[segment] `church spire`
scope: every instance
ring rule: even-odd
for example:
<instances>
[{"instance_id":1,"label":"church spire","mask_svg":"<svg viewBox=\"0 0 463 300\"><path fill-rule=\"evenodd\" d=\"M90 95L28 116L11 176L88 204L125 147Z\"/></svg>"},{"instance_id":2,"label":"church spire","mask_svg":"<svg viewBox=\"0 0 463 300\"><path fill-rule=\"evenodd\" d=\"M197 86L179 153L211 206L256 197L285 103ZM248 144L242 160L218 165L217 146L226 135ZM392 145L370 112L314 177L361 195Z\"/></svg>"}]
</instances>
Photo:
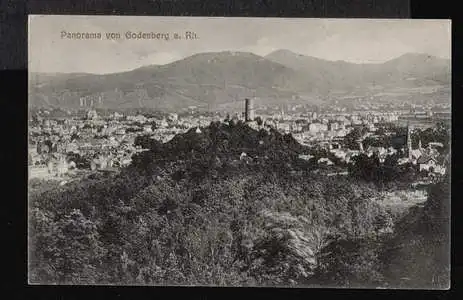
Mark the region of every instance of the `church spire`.
<instances>
[{"instance_id":1,"label":"church spire","mask_svg":"<svg viewBox=\"0 0 463 300\"><path fill-rule=\"evenodd\" d=\"M408 154L408 158L411 159L412 157L412 143L411 136L412 126L411 128L409 121L407 124L407 142Z\"/></svg>"}]
</instances>

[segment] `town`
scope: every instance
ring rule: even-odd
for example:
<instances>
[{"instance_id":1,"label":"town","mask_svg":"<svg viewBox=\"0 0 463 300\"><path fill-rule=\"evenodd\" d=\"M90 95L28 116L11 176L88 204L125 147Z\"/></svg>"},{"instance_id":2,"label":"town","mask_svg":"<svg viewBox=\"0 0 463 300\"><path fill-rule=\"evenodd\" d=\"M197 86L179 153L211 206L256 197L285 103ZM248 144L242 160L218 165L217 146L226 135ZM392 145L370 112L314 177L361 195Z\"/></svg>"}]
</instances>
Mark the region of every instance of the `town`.
<instances>
[{"instance_id":1,"label":"town","mask_svg":"<svg viewBox=\"0 0 463 300\"><path fill-rule=\"evenodd\" d=\"M447 107L437 106L411 106L408 110L401 108L385 110L366 107L348 112L335 106L330 109L297 106L275 107L254 107L254 99L245 99L244 112L235 114L215 113L203 113L192 108L186 112L176 113L148 114L124 114L117 111L100 115L93 106L75 113L68 111L57 116L48 110L42 109L37 110L30 116L29 143L29 178L60 179L64 184L68 179L99 171L116 172L119 168L129 165L134 154L146 150L135 143L137 136L147 136L165 143L176 135L190 129L208 126L212 121L244 121L253 129L273 128L284 134L291 134L300 144L312 147L325 149L344 166L353 162L352 158L362 153L370 156L377 154L382 163L389 156L401 151L402 155L398 164L410 162L416 165L420 170L435 174L445 174L444 162L448 155L441 155L442 143L430 140L424 148L421 141L412 148L411 135L416 128L424 129L432 127L438 122L449 122L451 113L446 111ZM365 140L372 141L396 134L393 128L406 128L406 141L401 147L365 145ZM316 160L319 165L331 166L339 172L331 174L347 174L345 170L333 167L337 163L328 157L321 157ZM346 146L345 140L358 128L363 132L356 139L353 146ZM300 155L302 159L311 160L314 155ZM80 104L85 104L85 98Z\"/></svg>"}]
</instances>

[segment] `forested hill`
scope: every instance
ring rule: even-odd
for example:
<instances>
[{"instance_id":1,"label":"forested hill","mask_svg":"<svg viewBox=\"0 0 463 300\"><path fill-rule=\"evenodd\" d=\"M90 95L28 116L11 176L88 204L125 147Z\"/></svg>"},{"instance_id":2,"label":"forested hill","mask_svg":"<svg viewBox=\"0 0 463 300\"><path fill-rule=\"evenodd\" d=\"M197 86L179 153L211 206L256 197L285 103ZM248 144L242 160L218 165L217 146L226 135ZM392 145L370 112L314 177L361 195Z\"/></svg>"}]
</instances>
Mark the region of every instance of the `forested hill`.
<instances>
[{"instance_id":1,"label":"forested hill","mask_svg":"<svg viewBox=\"0 0 463 300\"><path fill-rule=\"evenodd\" d=\"M289 137L272 132L254 130L240 123L226 125L218 123L205 128L193 129L164 144L151 140L138 140L149 144L150 149L134 159L132 165L117 174L96 176L62 186L35 182L30 182L30 270L29 279L30 283L163 285L167 284L236 286L330 285L350 287L369 286L385 286L390 282L381 256L383 245L392 239L388 234L394 226L390 212L376 201L380 191L375 185L345 176L337 178L307 173L295 174L291 171L301 167L294 163L297 154L306 151ZM396 264L397 269L410 261L402 252L404 261ZM239 159L244 149L248 149L249 159Z\"/></svg>"},{"instance_id":2,"label":"forested hill","mask_svg":"<svg viewBox=\"0 0 463 300\"><path fill-rule=\"evenodd\" d=\"M278 152L287 152L287 155L301 154L309 150L307 147L300 144L293 138L291 134L282 134L272 128L268 128L260 127L255 129L240 121L223 122L217 121L206 127L195 127L190 129L184 133L178 134L171 140L164 144L154 141L146 136L141 136L136 142L143 147L157 152L164 157L169 157L173 155L175 159L180 156L193 151L212 154L221 153L236 153L241 154L242 152L259 156L263 156L273 151Z\"/></svg>"}]
</instances>

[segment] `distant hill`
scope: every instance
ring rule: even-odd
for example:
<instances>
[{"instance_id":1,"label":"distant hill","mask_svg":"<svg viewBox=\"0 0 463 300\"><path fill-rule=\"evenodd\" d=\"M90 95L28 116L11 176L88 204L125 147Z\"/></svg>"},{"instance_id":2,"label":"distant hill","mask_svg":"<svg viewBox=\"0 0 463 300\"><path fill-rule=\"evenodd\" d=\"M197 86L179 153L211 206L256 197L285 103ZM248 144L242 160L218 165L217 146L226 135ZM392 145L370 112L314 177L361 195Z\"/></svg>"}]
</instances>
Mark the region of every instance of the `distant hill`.
<instances>
[{"instance_id":1,"label":"distant hill","mask_svg":"<svg viewBox=\"0 0 463 300\"><path fill-rule=\"evenodd\" d=\"M431 85L450 85L450 60L443 59L425 54L413 53L408 53L384 63L376 64L359 64L342 61L329 61L299 54L286 50L277 50L264 57L270 60L276 62L303 73L307 81L315 83L322 92L327 92L331 89L342 89L346 90L359 89L366 89L375 86L391 87L395 88L402 87L408 87L410 88Z\"/></svg>"},{"instance_id":2,"label":"distant hill","mask_svg":"<svg viewBox=\"0 0 463 300\"><path fill-rule=\"evenodd\" d=\"M29 91L29 103L33 106L79 107L79 98L83 96L94 97L94 105L109 108L133 108L142 107L177 110L191 106L195 106L210 109L230 107L241 107L243 98L253 96L269 103L278 103L292 99L300 99L305 102L308 95L328 95L334 91L348 93L367 90L373 87L403 87L410 88L434 85L450 85L450 61L422 54L407 54L382 64L356 64L339 61L334 62L297 54L287 50L278 50L264 57L245 52L220 52L200 53L166 65L147 66L126 72L102 75L76 73L72 74L46 74L34 73L30 74ZM100 102L96 101L101 96Z\"/></svg>"}]
</instances>

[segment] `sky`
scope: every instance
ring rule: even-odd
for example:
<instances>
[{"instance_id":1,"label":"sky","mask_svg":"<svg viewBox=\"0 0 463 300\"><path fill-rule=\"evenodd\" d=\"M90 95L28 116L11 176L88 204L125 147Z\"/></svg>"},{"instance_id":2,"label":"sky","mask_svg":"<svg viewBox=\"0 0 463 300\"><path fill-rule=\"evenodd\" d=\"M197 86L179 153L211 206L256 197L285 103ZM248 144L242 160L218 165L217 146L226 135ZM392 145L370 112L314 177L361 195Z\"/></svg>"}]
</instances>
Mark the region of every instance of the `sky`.
<instances>
[{"instance_id":1,"label":"sky","mask_svg":"<svg viewBox=\"0 0 463 300\"><path fill-rule=\"evenodd\" d=\"M199 52L234 51L245 51L264 56L276 50L285 49L301 54L329 60L341 60L358 63L380 63L410 52L425 53L443 58L451 58L451 20L373 19L304 19L272 18L232 18L121 16L72 16L30 15L28 30L29 37L28 50L29 70L33 72L64 73L80 72L102 74L127 71L143 66L157 64L166 64ZM140 32L169 33L170 40L158 39L133 40L124 37L128 31L136 33ZM101 39L74 39L62 38L62 31L70 33L84 32L102 34ZM106 33L120 33L121 38L116 40L106 38ZM195 32L197 39L185 39L186 31ZM173 39L173 33L177 33L183 38L179 40Z\"/></svg>"}]
</instances>

